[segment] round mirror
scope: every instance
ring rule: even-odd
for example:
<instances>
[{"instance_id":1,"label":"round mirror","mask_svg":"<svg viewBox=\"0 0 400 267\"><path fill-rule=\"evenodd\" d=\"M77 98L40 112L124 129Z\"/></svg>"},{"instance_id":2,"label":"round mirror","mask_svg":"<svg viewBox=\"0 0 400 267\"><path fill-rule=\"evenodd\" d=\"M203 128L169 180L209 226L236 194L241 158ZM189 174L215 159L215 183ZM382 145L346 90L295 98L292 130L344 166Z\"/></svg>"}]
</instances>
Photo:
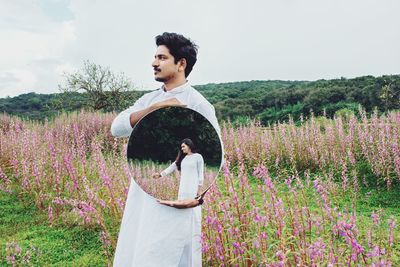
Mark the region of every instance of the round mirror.
<instances>
[{"instance_id":1,"label":"round mirror","mask_svg":"<svg viewBox=\"0 0 400 267\"><path fill-rule=\"evenodd\" d=\"M135 126L130 136L127 151L128 164L131 175L137 184L147 193L156 199L169 200L192 199L201 194L213 184L221 167L223 154L220 138L216 130L208 120L198 112L187 108L177 107L168 107L151 112L141 119Z\"/></svg>"}]
</instances>

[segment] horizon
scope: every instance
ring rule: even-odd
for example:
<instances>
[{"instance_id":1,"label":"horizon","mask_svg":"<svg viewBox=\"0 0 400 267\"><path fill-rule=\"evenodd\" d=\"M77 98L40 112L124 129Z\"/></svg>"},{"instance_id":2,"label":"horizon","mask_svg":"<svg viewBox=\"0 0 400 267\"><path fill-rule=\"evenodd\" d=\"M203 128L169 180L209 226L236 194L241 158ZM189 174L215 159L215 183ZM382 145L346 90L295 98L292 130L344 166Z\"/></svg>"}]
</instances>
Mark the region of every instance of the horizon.
<instances>
[{"instance_id":1,"label":"horizon","mask_svg":"<svg viewBox=\"0 0 400 267\"><path fill-rule=\"evenodd\" d=\"M193 86L203 86L219 84L227 84L245 82L269 82L273 81L292 82L314 82L323 80L327 81L332 80L339 80L343 78L348 80L353 79L355 79L365 77L372 77L376 78L386 76L399 76L400 74L400 73L396 74L392 74L372 75L365 75L353 77L346 77L342 76L337 78L327 79L322 78L314 80L278 80L274 79L268 80L247 80L237 81L223 82L217 83L195 84L190 84ZM61 94L62 92L59 91L55 92L46 92L44 93L31 91L29 92L25 92L18 95L12 96L6 96L0 97L0 99L11 98L33 93L41 95ZM133 88L133 89L128 91L148 91L159 90L159 86L158 88L150 89L145 89L141 90L137 88ZM77 92L80 93L82 92Z\"/></svg>"}]
</instances>

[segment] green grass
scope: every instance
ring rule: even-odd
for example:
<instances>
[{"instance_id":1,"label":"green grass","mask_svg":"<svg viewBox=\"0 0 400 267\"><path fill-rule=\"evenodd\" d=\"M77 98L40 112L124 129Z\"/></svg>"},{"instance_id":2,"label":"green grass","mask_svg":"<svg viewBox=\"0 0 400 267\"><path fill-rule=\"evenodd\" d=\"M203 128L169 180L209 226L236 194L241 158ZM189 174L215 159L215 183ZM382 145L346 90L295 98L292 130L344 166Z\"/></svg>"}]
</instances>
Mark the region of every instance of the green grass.
<instances>
[{"instance_id":1,"label":"green grass","mask_svg":"<svg viewBox=\"0 0 400 267\"><path fill-rule=\"evenodd\" d=\"M31 257L29 266L107 266L107 261L106 256L102 255L102 247L98 237L99 235L95 229L86 229L81 226L69 226L61 224L50 226L48 222L47 214L37 209L34 204L24 207L16 196L0 192L0 266L12 266L7 264L6 257L6 243L17 242L21 249L19 263L27 251L31 253Z\"/></svg>"},{"instance_id":2,"label":"green grass","mask_svg":"<svg viewBox=\"0 0 400 267\"><path fill-rule=\"evenodd\" d=\"M16 196L0 192L0 266L8 266L6 260L6 243L17 242L21 248L21 259L27 251L31 251L31 266L107 266L107 258L102 252L102 247L98 237L100 232L95 229L88 229L78 225L73 226L60 223L50 227L46 213L37 209L34 204L24 207L21 201ZM355 199L355 206L361 226L367 226L370 222L370 214L382 208L383 214L382 219L386 222L390 215L394 216L396 220L400 222L400 188L398 184L389 191L384 187L369 188L361 186L361 190L355 195L348 192L341 192L341 187L338 188L339 194L331 199L340 210L351 211ZM250 175L249 179L257 202L262 202L261 192L255 189L262 181ZM311 209L319 209L311 188L304 188ZM281 197L287 193L287 187L281 182L276 182L276 188ZM221 172L217 183L221 191L225 193L226 186ZM399 254L400 247L398 243L393 249ZM395 262L399 262L400 260L397 256ZM399 233L396 228L396 237ZM116 237L118 232L113 233Z\"/></svg>"}]
</instances>

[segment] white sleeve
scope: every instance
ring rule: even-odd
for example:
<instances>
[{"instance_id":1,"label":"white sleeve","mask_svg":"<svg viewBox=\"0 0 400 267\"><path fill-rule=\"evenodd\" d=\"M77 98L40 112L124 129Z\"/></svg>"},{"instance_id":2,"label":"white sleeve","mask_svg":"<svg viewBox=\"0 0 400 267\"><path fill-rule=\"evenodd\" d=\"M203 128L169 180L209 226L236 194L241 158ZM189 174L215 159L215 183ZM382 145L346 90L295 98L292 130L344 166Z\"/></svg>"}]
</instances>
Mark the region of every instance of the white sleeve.
<instances>
[{"instance_id":1,"label":"white sleeve","mask_svg":"<svg viewBox=\"0 0 400 267\"><path fill-rule=\"evenodd\" d=\"M197 161L197 168L199 181L199 185L203 185L204 177L204 162L203 158L200 153Z\"/></svg>"},{"instance_id":2,"label":"white sleeve","mask_svg":"<svg viewBox=\"0 0 400 267\"><path fill-rule=\"evenodd\" d=\"M209 121L216 131L219 136L221 135L221 132L218 121L215 114L215 109L213 105L212 105L208 102L204 100L193 109L198 112L202 115Z\"/></svg>"},{"instance_id":3,"label":"white sleeve","mask_svg":"<svg viewBox=\"0 0 400 267\"><path fill-rule=\"evenodd\" d=\"M221 146L222 153L221 158L221 163L220 167L224 166L224 145L222 141L221 134L221 130L217 119L215 114L215 110L214 106L207 101L202 101L201 103L194 108L194 110L198 112L202 115L209 121L216 131L218 135Z\"/></svg>"},{"instance_id":4,"label":"white sleeve","mask_svg":"<svg viewBox=\"0 0 400 267\"><path fill-rule=\"evenodd\" d=\"M162 177L166 176L170 174L175 170L177 169L176 163L174 161L172 164L160 173L160 174Z\"/></svg>"},{"instance_id":5,"label":"white sleeve","mask_svg":"<svg viewBox=\"0 0 400 267\"><path fill-rule=\"evenodd\" d=\"M130 107L118 114L116 118L113 121L111 127L111 134L116 137L126 137L130 135L133 129L133 128L130 123L130 115L134 112L147 108L145 104L145 96L147 95L144 95L138 99L134 104L134 105Z\"/></svg>"}]
</instances>

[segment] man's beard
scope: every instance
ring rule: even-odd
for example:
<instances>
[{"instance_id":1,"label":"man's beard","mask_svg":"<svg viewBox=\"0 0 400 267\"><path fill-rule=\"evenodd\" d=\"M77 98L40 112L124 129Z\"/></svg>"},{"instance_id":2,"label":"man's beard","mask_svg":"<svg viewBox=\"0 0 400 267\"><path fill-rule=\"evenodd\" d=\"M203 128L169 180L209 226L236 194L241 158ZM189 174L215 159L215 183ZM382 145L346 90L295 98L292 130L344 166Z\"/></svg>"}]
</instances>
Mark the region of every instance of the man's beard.
<instances>
[{"instance_id":1,"label":"man's beard","mask_svg":"<svg viewBox=\"0 0 400 267\"><path fill-rule=\"evenodd\" d=\"M173 75L169 75L171 76L163 77L155 77L155 80L159 82L163 82L164 83L168 81L172 78L173 78Z\"/></svg>"},{"instance_id":2,"label":"man's beard","mask_svg":"<svg viewBox=\"0 0 400 267\"><path fill-rule=\"evenodd\" d=\"M155 77L155 80L159 82L164 82L168 81L168 79L161 77Z\"/></svg>"}]
</instances>

